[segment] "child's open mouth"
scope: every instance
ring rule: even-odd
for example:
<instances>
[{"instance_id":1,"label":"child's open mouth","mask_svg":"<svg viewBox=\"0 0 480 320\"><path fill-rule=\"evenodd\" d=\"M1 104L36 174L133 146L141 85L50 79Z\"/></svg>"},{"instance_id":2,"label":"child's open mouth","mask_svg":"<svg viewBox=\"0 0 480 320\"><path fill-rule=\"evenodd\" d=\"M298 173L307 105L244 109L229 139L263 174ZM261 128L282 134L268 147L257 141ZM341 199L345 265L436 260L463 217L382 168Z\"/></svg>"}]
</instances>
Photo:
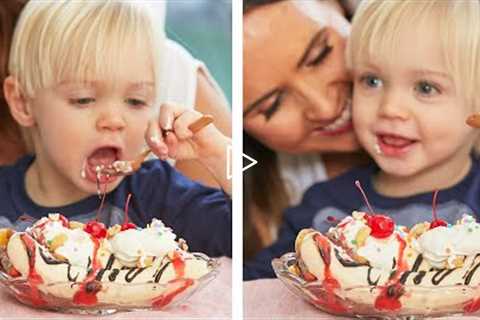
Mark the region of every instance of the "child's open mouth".
<instances>
[{"instance_id":1,"label":"child's open mouth","mask_svg":"<svg viewBox=\"0 0 480 320\"><path fill-rule=\"evenodd\" d=\"M382 154L388 156L401 156L407 153L411 148L419 140L412 139L397 135L393 134L377 134L377 142L379 147Z\"/></svg>"},{"instance_id":2,"label":"child's open mouth","mask_svg":"<svg viewBox=\"0 0 480 320\"><path fill-rule=\"evenodd\" d=\"M83 178L84 178L91 182L96 183L98 177L98 181L103 184L112 182L118 177L114 176L111 176L99 173L99 169L103 167L111 165L115 161L119 159L119 150L114 147L102 147L95 150L88 156L83 165L81 174Z\"/></svg>"}]
</instances>

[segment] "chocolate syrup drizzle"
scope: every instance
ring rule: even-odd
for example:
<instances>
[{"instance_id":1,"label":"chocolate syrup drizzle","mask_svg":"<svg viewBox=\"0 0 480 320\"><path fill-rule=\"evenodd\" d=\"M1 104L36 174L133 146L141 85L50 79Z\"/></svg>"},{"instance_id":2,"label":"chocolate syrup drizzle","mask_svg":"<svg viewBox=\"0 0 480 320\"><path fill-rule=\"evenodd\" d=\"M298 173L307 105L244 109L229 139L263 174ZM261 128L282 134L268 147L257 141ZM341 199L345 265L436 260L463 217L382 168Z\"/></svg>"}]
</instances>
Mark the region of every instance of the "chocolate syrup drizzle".
<instances>
[{"instance_id":1,"label":"chocolate syrup drizzle","mask_svg":"<svg viewBox=\"0 0 480 320\"><path fill-rule=\"evenodd\" d=\"M100 268L96 275L95 280L102 281L106 271L111 271L108 277L108 281L114 282L120 273L121 270L117 268L111 269L114 263L116 258L112 253L109 257L105 268ZM39 250L41 258L46 264L50 265L54 265L67 264L67 275L68 281L72 282L76 282L79 276L79 272L73 277L71 274L71 266L70 262L57 260L47 255L43 250ZM131 282L140 274L147 268L143 267L122 267L122 270L128 270L124 276L125 281L129 283ZM153 276L153 282L158 283L167 268L171 263L170 259L166 255L162 260L159 267ZM91 260L89 256L87 268L88 269L87 274L91 273L94 270L88 267L91 266Z\"/></svg>"},{"instance_id":2,"label":"chocolate syrup drizzle","mask_svg":"<svg viewBox=\"0 0 480 320\"><path fill-rule=\"evenodd\" d=\"M423 255L419 254L417 257L413 265L411 270L403 272L399 280L399 284L405 285L409 277L412 273L414 274L413 283L416 285L420 285L427 273L426 271L418 271L423 261ZM337 260L345 267L358 267L363 266L368 267L367 272L367 283L371 286L376 286L380 280L381 276L380 274L376 280L372 280L372 270L375 269L367 264L363 264L343 258L340 254L339 250L335 248L334 250ZM451 269L443 268L441 269L431 269L430 272L436 271L431 280L432 284L436 286L442 283L450 274L457 269ZM467 271L463 276L464 281L463 285L469 285L473 277L480 267L480 260L475 264L475 260L479 260L480 254L477 254L471 264ZM394 278L398 270L392 270L389 276L390 279ZM322 250L319 250L323 259L327 258ZM394 258L393 264L396 266L396 261Z\"/></svg>"}]
</instances>

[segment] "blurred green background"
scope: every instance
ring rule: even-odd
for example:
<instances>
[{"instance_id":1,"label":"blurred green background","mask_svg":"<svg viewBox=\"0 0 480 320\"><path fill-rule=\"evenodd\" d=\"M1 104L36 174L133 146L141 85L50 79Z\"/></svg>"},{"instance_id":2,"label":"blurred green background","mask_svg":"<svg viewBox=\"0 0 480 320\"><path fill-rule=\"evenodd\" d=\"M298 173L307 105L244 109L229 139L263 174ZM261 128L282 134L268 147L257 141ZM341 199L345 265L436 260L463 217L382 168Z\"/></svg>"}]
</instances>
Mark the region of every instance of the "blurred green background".
<instances>
[{"instance_id":1,"label":"blurred green background","mask_svg":"<svg viewBox=\"0 0 480 320\"><path fill-rule=\"evenodd\" d=\"M231 0L168 0L167 4L166 23L167 36L183 45L194 57L204 62L224 92L231 105L232 85L231 81L232 69L232 49L231 42L232 38L231 25Z\"/></svg>"}]
</instances>

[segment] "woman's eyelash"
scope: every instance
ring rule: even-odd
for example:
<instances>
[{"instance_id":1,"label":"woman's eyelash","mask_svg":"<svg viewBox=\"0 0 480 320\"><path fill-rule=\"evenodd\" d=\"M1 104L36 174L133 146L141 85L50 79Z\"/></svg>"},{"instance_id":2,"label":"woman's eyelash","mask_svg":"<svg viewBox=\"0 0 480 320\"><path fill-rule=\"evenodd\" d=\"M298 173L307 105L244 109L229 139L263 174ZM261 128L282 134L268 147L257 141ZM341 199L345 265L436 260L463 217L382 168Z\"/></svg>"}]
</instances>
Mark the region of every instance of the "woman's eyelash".
<instances>
[{"instance_id":1,"label":"woman's eyelash","mask_svg":"<svg viewBox=\"0 0 480 320\"><path fill-rule=\"evenodd\" d=\"M279 91L276 96L274 101L272 104L264 113L265 116L267 121L269 120L278 109L283 99L284 92L283 91Z\"/></svg>"},{"instance_id":2,"label":"woman's eyelash","mask_svg":"<svg viewBox=\"0 0 480 320\"><path fill-rule=\"evenodd\" d=\"M325 58L329 55L333 48L332 46L326 45L322 48L321 52L313 59L313 60L306 63L306 66L313 66L317 65L325 60Z\"/></svg>"}]
</instances>

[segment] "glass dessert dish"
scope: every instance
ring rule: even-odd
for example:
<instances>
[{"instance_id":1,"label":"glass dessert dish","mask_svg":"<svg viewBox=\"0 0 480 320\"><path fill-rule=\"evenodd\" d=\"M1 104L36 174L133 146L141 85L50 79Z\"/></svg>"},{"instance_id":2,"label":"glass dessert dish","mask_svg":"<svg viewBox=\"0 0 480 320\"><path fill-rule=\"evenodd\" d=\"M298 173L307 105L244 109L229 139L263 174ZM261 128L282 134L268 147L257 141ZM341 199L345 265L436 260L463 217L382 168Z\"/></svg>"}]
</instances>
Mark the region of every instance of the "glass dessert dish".
<instances>
[{"instance_id":1,"label":"glass dessert dish","mask_svg":"<svg viewBox=\"0 0 480 320\"><path fill-rule=\"evenodd\" d=\"M40 285L32 286L30 281L12 277L0 268L0 286L4 288L20 302L33 307L63 312L67 313L105 315L114 313L118 311L151 310L158 310L168 308L185 301L193 294L205 286L218 275L220 262L201 253L192 253L196 259L203 260L207 263L208 272L197 279L185 278L178 278L166 283L156 283L152 281L141 283L116 283L110 279L106 281L98 282L98 288L91 288L100 292L111 292L109 293L121 292L125 297L125 290L129 292L128 299L117 300L116 303L91 303L80 305L74 303L72 299L59 298L55 293L70 288L83 286L81 282L61 282L45 284L45 289ZM154 299L142 299L142 294L146 291L158 292Z\"/></svg>"},{"instance_id":2,"label":"glass dessert dish","mask_svg":"<svg viewBox=\"0 0 480 320\"><path fill-rule=\"evenodd\" d=\"M402 287L401 300L402 306L396 310L378 310L372 302L372 297L377 297L384 288L380 286L370 285L336 289L326 288L325 282L316 280L308 282L297 273L299 262L295 253L287 253L281 257L273 260L272 265L276 275L293 294L307 301L316 307L325 312L337 315L361 318L390 319L421 319L426 317L453 316L460 316L466 314L472 315L480 309L480 286L456 285L440 285L433 287L406 285Z\"/></svg>"}]
</instances>

